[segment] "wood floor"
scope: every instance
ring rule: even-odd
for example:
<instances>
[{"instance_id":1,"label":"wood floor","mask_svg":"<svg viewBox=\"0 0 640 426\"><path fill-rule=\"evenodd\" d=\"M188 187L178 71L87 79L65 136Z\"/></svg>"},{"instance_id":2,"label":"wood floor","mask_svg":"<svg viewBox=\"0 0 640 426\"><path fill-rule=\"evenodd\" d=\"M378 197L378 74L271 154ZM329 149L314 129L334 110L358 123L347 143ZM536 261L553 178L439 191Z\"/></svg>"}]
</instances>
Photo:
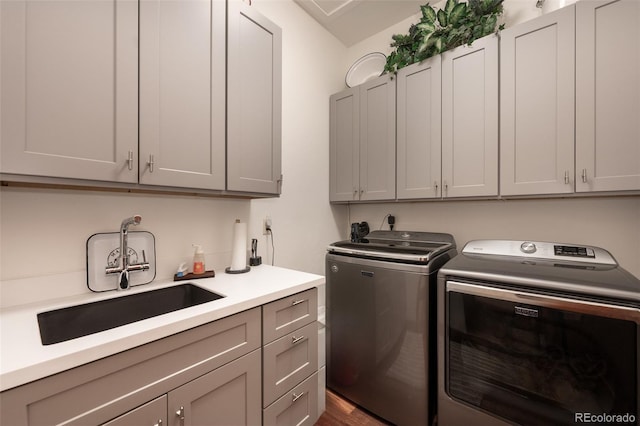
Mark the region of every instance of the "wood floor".
<instances>
[{"instance_id":1,"label":"wood floor","mask_svg":"<svg viewBox=\"0 0 640 426\"><path fill-rule=\"evenodd\" d=\"M354 426L387 426L389 424L372 415L327 389L326 394L326 410L318 420L314 426L333 426L337 425Z\"/></svg>"}]
</instances>

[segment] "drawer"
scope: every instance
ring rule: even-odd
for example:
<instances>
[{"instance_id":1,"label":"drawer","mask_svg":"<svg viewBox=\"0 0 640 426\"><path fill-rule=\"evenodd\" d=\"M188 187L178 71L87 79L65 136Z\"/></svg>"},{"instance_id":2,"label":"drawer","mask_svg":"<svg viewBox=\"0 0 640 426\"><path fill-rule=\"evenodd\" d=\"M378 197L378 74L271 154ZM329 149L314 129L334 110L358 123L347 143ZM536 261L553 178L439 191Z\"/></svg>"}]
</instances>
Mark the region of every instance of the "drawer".
<instances>
[{"instance_id":1,"label":"drawer","mask_svg":"<svg viewBox=\"0 0 640 426\"><path fill-rule=\"evenodd\" d=\"M263 350L263 404L265 408L313 373L317 371L318 349L318 338L317 321L303 327L265 346Z\"/></svg>"},{"instance_id":2,"label":"drawer","mask_svg":"<svg viewBox=\"0 0 640 426\"><path fill-rule=\"evenodd\" d=\"M263 422L264 426L278 425L277 426L313 425L317 419L318 415L318 373L316 372L265 409L263 415Z\"/></svg>"},{"instance_id":3,"label":"drawer","mask_svg":"<svg viewBox=\"0 0 640 426\"><path fill-rule=\"evenodd\" d=\"M154 425L159 426L167 423L167 394L160 397L117 418L104 424L103 426L118 426L141 425Z\"/></svg>"},{"instance_id":4,"label":"drawer","mask_svg":"<svg viewBox=\"0 0 640 426\"><path fill-rule=\"evenodd\" d=\"M318 313L317 288L313 288L306 291L281 299L275 301L263 306L263 343L265 344L273 341L299 328L317 320Z\"/></svg>"}]
</instances>

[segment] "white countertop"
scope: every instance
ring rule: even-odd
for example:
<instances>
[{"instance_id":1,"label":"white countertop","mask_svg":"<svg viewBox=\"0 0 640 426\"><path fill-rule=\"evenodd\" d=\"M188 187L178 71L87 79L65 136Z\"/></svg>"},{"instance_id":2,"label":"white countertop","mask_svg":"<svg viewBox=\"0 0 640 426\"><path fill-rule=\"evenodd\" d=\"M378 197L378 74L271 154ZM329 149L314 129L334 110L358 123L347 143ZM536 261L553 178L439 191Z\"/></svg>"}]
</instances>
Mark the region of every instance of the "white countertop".
<instances>
[{"instance_id":1,"label":"white countertop","mask_svg":"<svg viewBox=\"0 0 640 426\"><path fill-rule=\"evenodd\" d=\"M234 314L326 283L323 276L266 265L260 265L243 274L229 274L217 272L214 278L175 282L171 281L159 281L146 285L134 287L124 292L89 293L64 299L19 306L0 310L0 392L119 352ZM181 284L188 282L225 296L224 298L90 335L47 346L42 346L37 319L38 313L75 305Z\"/></svg>"}]
</instances>

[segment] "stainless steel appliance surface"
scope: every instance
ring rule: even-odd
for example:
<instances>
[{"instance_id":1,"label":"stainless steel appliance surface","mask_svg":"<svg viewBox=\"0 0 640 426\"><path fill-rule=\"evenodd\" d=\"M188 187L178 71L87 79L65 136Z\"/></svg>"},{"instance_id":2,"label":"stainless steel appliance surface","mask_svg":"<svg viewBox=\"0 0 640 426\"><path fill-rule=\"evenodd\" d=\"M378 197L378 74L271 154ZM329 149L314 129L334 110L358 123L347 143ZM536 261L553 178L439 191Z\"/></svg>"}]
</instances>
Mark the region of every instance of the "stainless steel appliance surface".
<instances>
[{"instance_id":1,"label":"stainless steel appliance surface","mask_svg":"<svg viewBox=\"0 0 640 426\"><path fill-rule=\"evenodd\" d=\"M435 378L436 370L435 349L435 303L437 271L445 263L457 254L454 239L450 234L400 231L374 231L358 242L342 241L330 245L326 257L327 307L327 384L330 389L389 422L400 425L431 425L435 412L436 395Z\"/></svg>"},{"instance_id":2,"label":"stainless steel appliance surface","mask_svg":"<svg viewBox=\"0 0 640 426\"><path fill-rule=\"evenodd\" d=\"M482 425L519 425L638 424L640 401L640 281L618 265L610 253L601 248L574 244L524 241L480 240L467 243L460 254L438 272L438 424L442 426L467 424Z\"/></svg>"}]
</instances>

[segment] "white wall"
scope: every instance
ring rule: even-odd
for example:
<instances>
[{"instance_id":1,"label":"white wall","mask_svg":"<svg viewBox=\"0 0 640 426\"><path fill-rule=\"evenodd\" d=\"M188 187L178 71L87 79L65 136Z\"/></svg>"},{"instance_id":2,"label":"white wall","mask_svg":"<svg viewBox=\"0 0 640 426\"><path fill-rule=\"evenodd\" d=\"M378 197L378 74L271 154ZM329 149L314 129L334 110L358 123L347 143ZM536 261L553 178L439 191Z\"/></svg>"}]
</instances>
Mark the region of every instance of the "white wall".
<instances>
[{"instance_id":1,"label":"white wall","mask_svg":"<svg viewBox=\"0 0 640 426\"><path fill-rule=\"evenodd\" d=\"M446 201L365 205L351 205L349 222L367 221L371 229L390 229L383 219L386 214L393 214L396 218L395 229L451 233L460 249L466 242L476 239L506 239L563 242L599 246L611 252L620 265L636 276L640 278L640 196L629 197L557 199Z\"/></svg>"},{"instance_id":2,"label":"white wall","mask_svg":"<svg viewBox=\"0 0 640 426\"><path fill-rule=\"evenodd\" d=\"M288 0L255 0L253 4L263 14L283 28L283 172L284 176L283 193L279 199L255 200L251 202L250 228L259 230L260 237L258 247L264 261L271 263L272 257L271 240L261 235L263 220L267 215L271 216L275 247L275 264L324 275L324 257L327 245L336 240L346 238L346 208L342 206L331 206L328 202L329 166L329 95L343 89L344 75L338 64L343 63L346 49L337 39L328 33L300 7Z\"/></svg>"},{"instance_id":3,"label":"white wall","mask_svg":"<svg viewBox=\"0 0 640 426\"><path fill-rule=\"evenodd\" d=\"M346 226L346 208L342 206L333 207L328 204L328 169L329 95L341 89L344 74L334 64L344 62L346 48L290 0L254 1L254 6L283 29L283 84L282 155L284 179L283 194L280 198L265 200L238 200L187 196L135 194L50 189L0 188L0 281L6 282L23 278L53 275L75 274L81 276L85 269L86 241L93 233L118 231L121 220L134 214L142 214L142 224L134 229L152 232L156 239L158 278L171 278L179 262L191 262L193 251L192 243L203 244L207 268L222 274L230 263L233 225L236 218L249 223L249 238L259 238L259 254L271 264L271 245L268 254L266 241L261 229L263 216L269 213L273 221L276 265L324 275L323 257L326 246L331 242L344 237L338 230ZM71 286L73 291L88 291L83 281ZM47 297L60 289L52 289L46 295L33 294L33 299ZM0 287L0 296L6 297L9 292L8 285ZM34 293L33 289L25 288L24 293Z\"/></svg>"}]
</instances>

